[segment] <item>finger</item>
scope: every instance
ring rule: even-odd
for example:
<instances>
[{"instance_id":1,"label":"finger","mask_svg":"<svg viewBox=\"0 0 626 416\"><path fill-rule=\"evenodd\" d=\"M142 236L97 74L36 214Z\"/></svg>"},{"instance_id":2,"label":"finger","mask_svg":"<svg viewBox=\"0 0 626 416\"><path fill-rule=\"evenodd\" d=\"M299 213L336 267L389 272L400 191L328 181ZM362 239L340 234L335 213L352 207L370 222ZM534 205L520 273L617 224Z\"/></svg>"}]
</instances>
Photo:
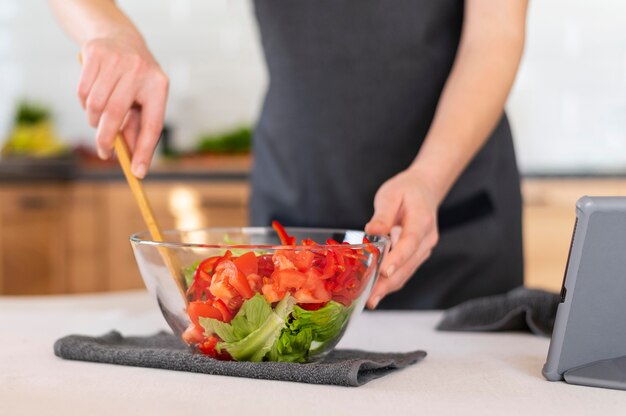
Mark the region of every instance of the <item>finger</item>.
<instances>
[{"instance_id":1,"label":"finger","mask_svg":"<svg viewBox=\"0 0 626 416\"><path fill-rule=\"evenodd\" d=\"M102 66L86 100L86 107L89 124L93 127L98 127L102 113L103 112L110 97L123 74L113 71L108 62L106 66Z\"/></svg>"},{"instance_id":2,"label":"finger","mask_svg":"<svg viewBox=\"0 0 626 416\"><path fill-rule=\"evenodd\" d=\"M386 277L390 277L394 274L396 270L403 266L411 257L416 255L421 237L422 233L418 231L411 231L404 229L400 238L396 244L392 246L388 255L383 260L381 267L381 273Z\"/></svg>"},{"instance_id":3,"label":"finger","mask_svg":"<svg viewBox=\"0 0 626 416\"><path fill-rule=\"evenodd\" d=\"M400 226L395 226L391 228L389 235L390 237L391 247L395 246L397 244L402 233L402 227Z\"/></svg>"},{"instance_id":4,"label":"finger","mask_svg":"<svg viewBox=\"0 0 626 416\"><path fill-rule=\"evenodd\" d=\"M111 94L101 115L96 134L96 142L99 154L109 157L112 152L113 144L115 137L121 129L123 121L130 109L134 100L135 94L133 87L133 77L122 77Z\"/></svg>"},{"instance_id":5,"label":"finger","mask_svg":"<svg viewBox=\"0 0 626 416\"><path fill-rule=\"evenodd\" d=\"M380 277L377 281L373 288L367 301L367 307L370 309L375 309L384 296L385 294L389 293L389 279Z\"/></svg>"},{"instance_id":6,"label":"finger","mask_svg":"<svg viewBox=\"0 0 626 416\"><path fill-rule=\"evenodd\" d=\"M136 142L139 134L140 128L140 109L132 106L127 114L124 121L122 125L122 130L124 138L128 145L131 155L135 150L136 146Z\"/></svg>"},{"instance_id":7,"label":"finger","mask_svg":"<svg viewBox=\"0 0 626 416\"><path fill-rule=\"evenodd\" d=\"M431 254L431 249L425 248L417 255L413 257L410 261L397 271L394 274L392 278L382 278L377 281L368 299L367 305L370 309L374 309L383 298L389 294L401 289L412 276L419 267Z\"/></svg>"},{"instance_id":8,"label":"finger","mask_svg":"<svg viewBox=\"0 0 626 416\"><path fill-rule=\"evenodd\" d=\"M88 96L98 75L100 68L100 61L95 57L91 51L83 51L82 55L85 59L82 67L79 81L77 89L79 100L83 109L86 109L87 104L86 104Z\"/></svg>"},{"instance_id":9,"label":"finger","mask_svg":"<svg viewBox=\"0 0 626 416\"><path fill-rule=\"evenodd\" d=\"M150 99L142 101L141 119L139 135L136 142L135 151L132 158L131 170L136 177L141 178L145 177L149 165L162 130L165 110L167 91L167 83L152 90Z\"/></svg>"},{"instance_id":10,"label":"finger","mask_svg":"<svg viewBox=\"0 0 626 416\"><path fill-rule=\"evenodd\" d=\"M365 227L366 234L388 234L395 223L401 207L402 197L397 193L391 192L389 193L384 193L376 196L374 202L374 213L372 217Z\"/></svg>"},{"instance_id":11,"label":"finger","mask_svg":"<svg viewBox=\"0 0 626 416\"><path fill-rule=\"evenodd\" d=\"M404 265L411 257L416 255L424 237L434 230L434 219L430 215L411 211L407 212L407 216L402 227L402 231L397 244L391 248L390 252L384 260L381 268L384 274L389 277L398 269Z\"/></svg>"}]
</instances>

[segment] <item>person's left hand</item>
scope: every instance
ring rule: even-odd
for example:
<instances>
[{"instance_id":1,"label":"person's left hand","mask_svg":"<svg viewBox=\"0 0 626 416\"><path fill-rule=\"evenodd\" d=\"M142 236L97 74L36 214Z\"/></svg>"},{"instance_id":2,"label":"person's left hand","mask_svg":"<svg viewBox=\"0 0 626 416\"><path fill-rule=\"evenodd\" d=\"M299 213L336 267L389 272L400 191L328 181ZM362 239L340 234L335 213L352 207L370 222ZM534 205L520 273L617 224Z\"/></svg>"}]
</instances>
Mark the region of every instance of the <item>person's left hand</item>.
<instances>
[{"instance_id":1,"label":"person's left hand","mask_svg":"<svg viewBox=\"0 0 626 416\"><path fill-rule=\"evenodd\" d=\"M367 304L369 308L374 309L381 299L388 294L401 289L417 269L430 255L431 251L438 241L437 218L437 199L424 178L415 171L407 170L398 174L387 181L377 191L374 201L375 212L372 218L365 227L366 234L391 234L392 245L391 250L382 263L380 277L372 290Z\"/></svg>"}]
</instances>

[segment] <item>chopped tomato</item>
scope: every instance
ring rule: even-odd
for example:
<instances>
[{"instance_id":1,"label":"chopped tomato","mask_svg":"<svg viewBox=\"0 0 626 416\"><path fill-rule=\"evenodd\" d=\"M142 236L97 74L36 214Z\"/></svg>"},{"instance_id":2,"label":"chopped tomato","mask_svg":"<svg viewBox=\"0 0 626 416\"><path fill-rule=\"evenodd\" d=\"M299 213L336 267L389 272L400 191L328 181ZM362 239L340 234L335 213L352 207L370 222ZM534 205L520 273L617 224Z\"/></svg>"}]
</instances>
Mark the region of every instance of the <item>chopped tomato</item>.
<instances>
[{"instance_id":1,"label":"chopped tomato","mask_svg":"<svg viewBox=\"0 0 626 416\"><path fill-rule=\"evenodd\" d=\"M293 258L293 263L297 269L304 272L311 268L315 255L314 253L307 249L308 250L301 250L296 253Z\"/></svg>"},{"instance_id":2,"label":"chopped tomato","mask_svg":"<svg viewBox=\"0 0 626 416\"><path fill-rule=\"evenodd\" d=\"M271 279L267 279L262 287L261 291L266 300L271 303L277 302L281 300L284 296L285 292L280 289Z\"/></svg>"},{"instance_id":3,"label":"chopped tomato","mask_svg":"<svg viewBox=\"0 0 626 416\"><path fill-rule=\"evenodd\" d=\"M204 330L202 327L198 326L193 323L191 323L183 333L182 337L185 343L189 345L200 343L204 340Z\"/></svg>"},{"instance_id":4,"label":"chopped tomato","mask_svg":"<svg viewBox=\"0 0 626 416\"><path fill-rule=\"evenodd\" d=\"M216 346L219 340L217 337L212 335L212 336L208 337L205 341L199 344L198 345L198 349L203 353L210 356L214 357L217 355Z\"/></svg>"},{"instance_id":5,"label":"chopped tomato","mask_svg":"<svg viewBox=\"0 0 626 416\"><path fill-rule=\"evenodd\" d=\"M187 310L189 316L191 320L195 325L200 326L198 320L199 317L203 317L215 319L222 320L223 317L220 311L213 306L212 302L194 301L189 303Z\"/></svg>"},{"instance_id":6,"label":"chopped tomato","mask_svg":"<svg viewBox=\"0 0 626 416\"><path fill-rule=\"evenodd\" d=\"M238 291L231 285L228 273L221 272L217 269L214 275L213 275L210 287L210 291L213 296L219 300L226 302L239 295ZM234 274L237 274L236 268L232 265L235 270ZM224 263L222 262L220 265Z\"/></svg>"},{"instance_id":7,"label":"chopped tomato","mask_svg":"<svg viewBox=\"0 0 626 416\"><path fill-rule=\"evenodd\" d=\"M240 256L233 261L236 267L246 276L253 274L259 274L258 267L258 261L257 257L253 251L244 254Z\"/></svg>"},{"instance_id":8,"label":"chopped tomato","mask_svg":"<svg viewBox=\"0 0 626 416\"><path fill-rule=\"evenodd\" d=\"M255 292L260 292L261 290L262 285L263 285L261 276L258 274L251 273L253 274L249 274L246 278L251 289Z\"/></svg>"},{"instance_id":9,"label":"chopped tomato","mask_svg":"<svg viewBox=\"0 0 626 416\"><path fill-rule=\"evenodd\" d=\"M307 280L306 275L296 270L284 269L286 270L278 270L273 273L272 277L278 285L282 291L296 290L302 287Z\"/></svg>"},{"instance_id":10,"label":"chopped tomato","mask_svg":"<svg viewBox=\"0 0 626 416\"><path fill-rule=\"evenodd\" d=\"M209 356L215 358L222 360L232 360L232 357L225 351L217 352L217 343L219 342L219 338L213 334L203 342L197 345L198 350L199 350L204 354Z\"/></svg>"},{"instance_id":11,"label":"chopped tomato","mask_svg":"<svg viewBox=\"0 0 626 416\"><path fill-rule=\"evenodd\" d=\"M322 277L322 273L315 269L316 268L312 268L308 270L305 273L308 279L314 279L323 280Z\"/></svg>"},{"instance_id":12,"label":"chopped tomato","mask_svg":"<svg viewBox=\"0 0 626 416\"><path fill-rule=\"evenodd\" d=\"M236 267L235 263L229 260L219 262L215 269L215 273L213 277L213 281L220 279L228 282L229 286L233 288L235 291L246 299L250 299L255 294L250 287L245 275ZM231 300L230 299L235 296L223 297L216 295L215 296L225 301Z\"/></svg>"},{"instance_id":13,"label":"chopped tomato","mask_svg":"<svg viewBox=\"0 0 626 416\"><path fill-rule=\"evenodd\" d=\"M318 302L327 302L331 300L331 294L326 287L325 282L318 279L310 279L305 283L304 288L310 290L315 298L316 298Z\"/></svg>"},{"instance_id":14,"label":"chopped tomato","mask_svg":"<svg viewBox=\"0 0 626 416\"><path fill-rule=\"evenodd\" d=\"M315 311L320 309L321 308L327 304L325 303L305 303L299 306L305 310L311 311Z\"/></svg>"},{"instance_id":15,"label":"chopped tomato","mask_svg":"<svg viewBox=\"0 0 626 416\"><path fill-rule=\"evenodd\" d=\"M306 289L301 289L296 291L293 295L299 305L300 304L317 303L329 301L331 298L330 293L327 291L321 294L318 294Z\"/></svg>"},{"instance_id":16,"label":"chopped tomato","mask_svg":"<svg viewBox=\"0 0 626 416\"><path fill-rule=\"evenodd\" d=\"M294 264L290 258L293 257L293 253L289 251L285 250L278 250L273 256L273 260L275 269L282 270L298 270Z\"/></svg>"},{"instance_id":17,"label":"chopped tomato","mask_svg":"<svg viewBox=\"0 0 626 416\"><path fill-rule=\"evenodd\" d=\"M331 300L331 293L327 289L324 281L316 278L308 278L303 286L294 293L294 297L298 303L324 303Z\"/></svg>"},{"instance_id":18,"label":"chopped tomato","mask_svg":"<svg viewBox=\"0 0 626 416\"><path fill-rule=\"evenodd\" d=\"M226 306L232 313L232 315L235 315L236 313L242 305L244 301L244 298L240 295L231 298L228 302L224 302Z\"/></svg>"},{"instance_id":19,"label":"chopped tomato","mask_svg":"<svg viewBox=\"0 0 626 416\"><path fill-rule=\"evenodd\" d=\"M271 275L274 270L274 264L272 259L272 255L267 254L258 257L258 274L262 277L267 277Z\"/></svg>"}]
</instances>

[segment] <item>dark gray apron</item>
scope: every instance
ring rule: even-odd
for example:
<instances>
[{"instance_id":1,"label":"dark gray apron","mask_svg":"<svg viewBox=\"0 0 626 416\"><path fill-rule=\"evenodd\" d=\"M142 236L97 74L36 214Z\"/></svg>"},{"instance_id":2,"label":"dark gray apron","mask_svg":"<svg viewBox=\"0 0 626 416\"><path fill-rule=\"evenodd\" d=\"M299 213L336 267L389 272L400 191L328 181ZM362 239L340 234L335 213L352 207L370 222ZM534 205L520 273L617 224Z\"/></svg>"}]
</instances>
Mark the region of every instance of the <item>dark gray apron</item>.
<instances>
[{"instance_id":1,"label":"dark gray apron","mask_svg":"<svg viewBox=\"0 0 626 416\"><path fill-rule=\"evenodd\" d=\"M418 152L432 120L439 97L454 60L462 26L463 2L459 0L255 0L255 7L270 80L261 115L255 131L252 180L251 223L266 226L274 218L287 225L362 229L373 213L373 198L381 183L408 167ZM439 211L440 241L430 257L401 291L383 300L380 307L402 309L444 308L469 298L503 292L522 283L521 204L519 179L508 120L503 116L488 141L464 172L445 200Z\"/></svg>"}]
</instances>

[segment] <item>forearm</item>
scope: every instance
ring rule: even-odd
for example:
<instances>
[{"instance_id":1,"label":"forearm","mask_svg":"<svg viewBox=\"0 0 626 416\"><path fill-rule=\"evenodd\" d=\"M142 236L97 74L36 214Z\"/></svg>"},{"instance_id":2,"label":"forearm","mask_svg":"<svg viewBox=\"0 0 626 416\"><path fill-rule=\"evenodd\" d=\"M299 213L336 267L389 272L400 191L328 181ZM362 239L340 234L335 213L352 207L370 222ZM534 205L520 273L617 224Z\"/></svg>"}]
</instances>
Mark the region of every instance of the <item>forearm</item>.
<instances>
[{"instance_id":1,"label":"forearm","mask_svg":"<svg viewBox=\"0 0 626 416\"><path fill-rule=\"evenodd\" d=\"M450 188L467 165L487 139L501 115L517 71L523 50L525 31L526 0L504 1L467 0L461 39L456 59L441 96L432 124L419 153L410 169L426 179L438 203L442 201Z\"/></svg>"},{"instance_id":2,"label":"forearm","mask_svg":"<svg viewBox=\"0 0 626 416\"><path fill-rule=\"evenodd\" d=\"M114 0L49 0L50 5L62 26L71 37L81 46L90 40L114 36L122 32L135 38L143 42L141 35L130 20L117 6Z\"/></svg>"}]
</instances>

